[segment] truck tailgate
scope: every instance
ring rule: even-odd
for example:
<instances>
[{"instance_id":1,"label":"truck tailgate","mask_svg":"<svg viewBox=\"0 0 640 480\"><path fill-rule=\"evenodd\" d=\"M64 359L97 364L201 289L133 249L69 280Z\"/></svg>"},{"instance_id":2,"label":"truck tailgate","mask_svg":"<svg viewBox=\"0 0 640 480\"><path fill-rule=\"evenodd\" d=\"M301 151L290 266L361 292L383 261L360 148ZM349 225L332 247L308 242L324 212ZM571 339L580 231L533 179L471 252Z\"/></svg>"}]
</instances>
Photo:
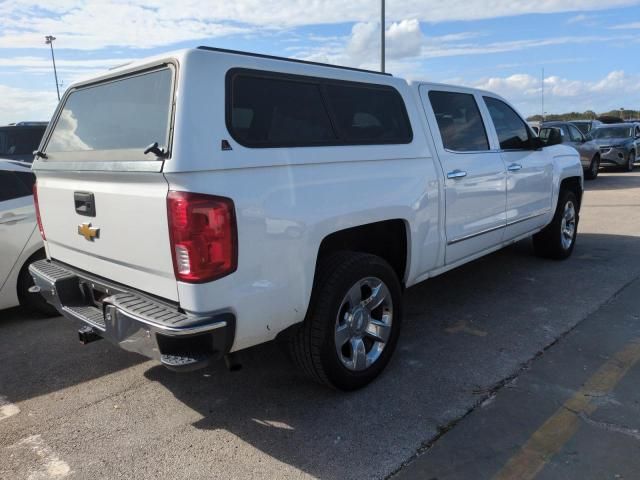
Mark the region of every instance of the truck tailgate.
<instances>
[{"instance_id":1,"label":"truck tailgate","mask_svg":"<svg viewBox=\"0 0 640 480\"><path fill-rule=\"evenodd\" d=\"M78 171L39 171L37 178L38 202L50 257L107 279L174 301L178 300L177 287L173 267L168 229L166 200L168 185L162 173L136 172ZM96 216L86 216L77 212L75 198L93 198Z\"/></svg>"}]
</instances>

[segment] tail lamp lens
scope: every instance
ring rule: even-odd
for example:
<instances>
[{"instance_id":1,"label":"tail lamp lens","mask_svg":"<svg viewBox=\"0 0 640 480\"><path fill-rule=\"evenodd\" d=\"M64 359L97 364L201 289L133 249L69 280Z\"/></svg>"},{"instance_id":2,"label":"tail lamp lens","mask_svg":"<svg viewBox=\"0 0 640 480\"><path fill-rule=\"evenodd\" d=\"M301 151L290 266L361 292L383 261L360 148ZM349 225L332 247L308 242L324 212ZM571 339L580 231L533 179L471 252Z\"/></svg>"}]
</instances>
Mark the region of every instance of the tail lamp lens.
<instances>
[{"instance_id":1,"label":"tail lamp lens","mask_svg":"<svg viewBox=\"0 0 640 480\"><path fill-rule=\"evenodd\" d=\"M203 283L223 277L235 271L237 267L237 230L234 205L232 200L227 198L187 192L170 191L167 197L168 221L175 276L179 280L190 283Z\"/></svg>"},{"instance_id":2,"label":"tail lamp lens","mask_svg":"<svg viewBox=\"0 0 640 480\"><path fill-rule=\"evenodd\" d=\"M46 238L42 223L41 218L39 207L38 197L37 190L37 182L35 182L33 186L33 196L37 223L41 236L43 240L46 240Z\"/></svg>"}]
</instances>

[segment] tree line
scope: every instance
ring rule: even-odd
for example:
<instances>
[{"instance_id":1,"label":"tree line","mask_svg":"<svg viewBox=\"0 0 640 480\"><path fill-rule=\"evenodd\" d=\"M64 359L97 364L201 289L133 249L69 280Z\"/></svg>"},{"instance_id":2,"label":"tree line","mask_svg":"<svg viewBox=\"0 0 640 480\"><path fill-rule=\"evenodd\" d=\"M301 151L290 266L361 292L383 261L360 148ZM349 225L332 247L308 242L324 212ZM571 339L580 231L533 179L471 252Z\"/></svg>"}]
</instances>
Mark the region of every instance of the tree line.
<instances>
[{"instance_id":1,"label":"tree line","mask_svg":"<svg viewBox=\"0 0 640 480\"><path fill-rule=\"evenodd\" d=\"M559 121L582 120L591 120L598 119L602 117L615 118L619 118L621 121L633 119L638 119L640 116L640 111L636 110L622 110L612 110L599 114L591 110L588 110L584 112L571 112L559 114L548 114L543 117L543 116L539 114L528 117L527 120L535 122L538 121Z\"/></svg>"}]
</instances>

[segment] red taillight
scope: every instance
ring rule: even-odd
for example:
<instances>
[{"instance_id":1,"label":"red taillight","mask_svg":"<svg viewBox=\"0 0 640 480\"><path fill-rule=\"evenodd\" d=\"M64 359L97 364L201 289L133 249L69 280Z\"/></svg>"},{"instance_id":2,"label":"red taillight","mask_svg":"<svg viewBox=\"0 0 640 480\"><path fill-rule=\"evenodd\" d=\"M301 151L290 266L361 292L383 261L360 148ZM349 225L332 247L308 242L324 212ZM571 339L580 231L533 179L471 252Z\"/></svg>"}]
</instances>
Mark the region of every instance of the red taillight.
<instances>
[{"instance_id":1,"label":"red taillight","mask_svg":"<svg viewBox=\"0 0 640 480\"><path fill-rule=\"evenodd\" d=\"M42 223L40 214L38 198L37 189L37 183L34 183L33 188L33 194L36 216L36 218L39 230L43 240L46 240L46 238Z\"/></svg>"},{"instance_id":2,"label":"red taillight","mask_svg":"<svg viewBox=\"0 0 640 480\"><path fill-rule=\"evenodd\" d=\"M167 199L169 231L175 275L178 280L191 283L203 283L223 277L235 271L237 267L237 230L233 200L227 198L187 192L169 191Z\"/></svg>"}]
</instances>

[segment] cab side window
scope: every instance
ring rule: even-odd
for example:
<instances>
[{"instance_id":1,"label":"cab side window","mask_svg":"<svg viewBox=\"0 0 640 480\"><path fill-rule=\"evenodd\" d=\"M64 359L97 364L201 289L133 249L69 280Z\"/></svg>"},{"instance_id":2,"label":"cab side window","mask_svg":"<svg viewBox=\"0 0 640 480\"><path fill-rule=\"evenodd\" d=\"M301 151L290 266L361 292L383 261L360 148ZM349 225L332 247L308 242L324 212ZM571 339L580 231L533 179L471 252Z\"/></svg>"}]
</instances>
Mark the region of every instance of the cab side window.
<instances>
[{"instance_id":1,"label":"cab side window","mask_svg":"<svg viewBox=\"0 0 640 480\"><path fill-rule=\"evenodd\" d=\"M429 99L435 115L442 140L445 149L460 152L489 151L489 143L484 124L477 104L472 94L440 91L429 91Z\"/></svg>"},{"instance_id":2,"label":"cab side window","mask_svg":"<svg viewBox=\"0 0 640 480\"><path fill-rule=\"evenodd\" d=\"M527 125L513 109L505 103L497 99L490 97L484 97L484 99L489 111L497 133L501 149L506 150L522 150L529 149L530 135Z\"/></svg>"}]
</instances>

